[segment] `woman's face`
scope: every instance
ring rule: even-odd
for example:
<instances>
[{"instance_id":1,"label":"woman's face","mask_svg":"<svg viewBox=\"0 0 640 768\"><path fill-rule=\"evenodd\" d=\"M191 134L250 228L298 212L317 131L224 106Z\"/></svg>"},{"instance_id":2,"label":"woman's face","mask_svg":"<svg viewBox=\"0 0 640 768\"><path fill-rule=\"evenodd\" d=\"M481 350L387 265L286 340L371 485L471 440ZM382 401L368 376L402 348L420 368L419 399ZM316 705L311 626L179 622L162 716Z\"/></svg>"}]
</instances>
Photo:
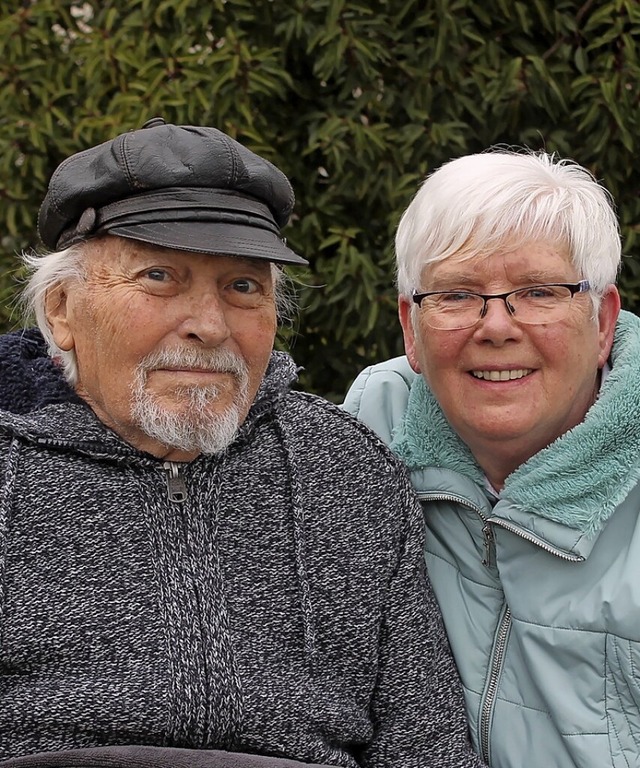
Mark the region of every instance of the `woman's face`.
<instances>
[{"instance_id":1,"label":"woman's face","mask_svg":"<svg viewBox=\"0 0 640 768\"><path fill-rule=\"evenodd\" d=\"M597 318L593 319L593 306L588 293L575 294L566 317L558 322L540 325L521 325L509 314L503 300L488 301L486 314L474 327L457 330L436 330L426 325L419 311L412 323L410 300L401 297L400 312L408 358L416 371L421 371L452 426L469 446L483 469L498 461L503 467L502 478L492 477L498 484L521 463L580 422L595 399L599 383L599 371L608 358L619 308L619 299L615 286L610 286L605 295ZM547 283L576 283L580 278L566 250L545 242L533 242L517 249L465 260L452 258L425 267L419 290L465 290L485 294L501 293L529 286Z\"/></svg>"}]
</instances>

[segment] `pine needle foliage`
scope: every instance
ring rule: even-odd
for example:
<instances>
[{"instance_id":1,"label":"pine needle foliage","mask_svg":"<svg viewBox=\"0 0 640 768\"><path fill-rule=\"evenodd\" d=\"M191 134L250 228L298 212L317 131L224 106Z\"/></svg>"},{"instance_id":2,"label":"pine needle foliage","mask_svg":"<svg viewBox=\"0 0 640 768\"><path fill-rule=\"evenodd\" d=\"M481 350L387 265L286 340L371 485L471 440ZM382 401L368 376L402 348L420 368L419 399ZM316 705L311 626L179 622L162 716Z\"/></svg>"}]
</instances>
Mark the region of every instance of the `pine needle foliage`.
<instances>
[{"instance_id":1,"label":"pine needle foliage","mask_svg":"<svg viewBox=\"0 0 640 768\"><path fill-rule=\"evenodd\" d=\"M635 0L521 0L132 0L89 0L73 3L56 0L22 0L0 18L0 331L28 322L18 314L15 300L22 276L17 255L22 249L39 248L35 220L50 174L64 157L159 116L177 124L206 124L219 127L280 166L292 180L298 198L294 217L285 233L292 247L308 257L312 266L296 275L300 307L298 320L282 329L279 344L291 350L303 370L300 386L338 401L363 365L402 352L393 281L393 236L398 219L425 175L446 160L500 143L548 149L586 165L610 189L618 203L625 257L620 283L625 308L640 312L640 4Z\"/></svg>"}]
</instances>

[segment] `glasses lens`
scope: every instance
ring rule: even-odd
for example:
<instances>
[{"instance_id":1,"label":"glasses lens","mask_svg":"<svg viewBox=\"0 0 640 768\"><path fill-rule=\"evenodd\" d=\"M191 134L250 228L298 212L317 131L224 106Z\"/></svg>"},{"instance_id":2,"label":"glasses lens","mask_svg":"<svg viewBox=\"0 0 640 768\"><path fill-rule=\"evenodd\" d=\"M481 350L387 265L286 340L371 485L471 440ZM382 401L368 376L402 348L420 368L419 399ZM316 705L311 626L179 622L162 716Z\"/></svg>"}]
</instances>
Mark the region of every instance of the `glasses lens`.
<instances>
[{"instance_id":1,"label":"glasses lens","mask_svg":"<svg viewBox=\"0 0 640 768\"><path fill-rule=\"evenodd\" d=\"M482 297L473 294L461 292L443 292L443 293L427 296L422 300L421 307L427 324L435 329L450 330L461 329L472 326L477 322L481 315L484 303Z\"/></svg>"},{"instance_id":2,"label":"glasses lens","mask_svg":"<svg viewBox=\"0 0 640 768\"><path fill-rule=\"evenodd\" d=\"M557 322L565 317L571 303L572 295L571 290L563 286L545 285L531 287L515 292L510 296L509 300L513 308L513 315L520 322L527 324L543 324L549 322Z\"/></svg>"}]
</instances>

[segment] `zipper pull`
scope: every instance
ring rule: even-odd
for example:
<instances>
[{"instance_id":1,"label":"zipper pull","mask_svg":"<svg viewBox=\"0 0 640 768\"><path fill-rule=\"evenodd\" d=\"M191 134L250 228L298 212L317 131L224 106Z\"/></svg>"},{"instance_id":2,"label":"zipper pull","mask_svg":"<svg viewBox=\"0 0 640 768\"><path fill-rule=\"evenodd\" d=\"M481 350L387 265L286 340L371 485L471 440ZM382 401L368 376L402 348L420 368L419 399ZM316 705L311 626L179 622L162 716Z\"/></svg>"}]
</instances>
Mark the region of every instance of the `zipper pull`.
<instances>
[{"instance_id":1,"label":"zipper pull","mask_svg":"<svg viewBox=\"0 0 640 768\"><path fill-rule=\"evenodd\" d=\"M167 491L169 500L178 503L182 503L186 501L187 497L187 488L179 465L175 463L166 461L163 465L166 472Z\"/></svg>"},{"instance_id":2,"label":"zipper pull","mask_svg":"<svg viewBox=\"0 0 640 768\"><path fill-rule=\"evenodd\" d=\"M484 556L481 563L486 567L490 567L495 566L495 543L492 526L486 521L482 529L484 545Z\"/></svg>"}]
</instances>

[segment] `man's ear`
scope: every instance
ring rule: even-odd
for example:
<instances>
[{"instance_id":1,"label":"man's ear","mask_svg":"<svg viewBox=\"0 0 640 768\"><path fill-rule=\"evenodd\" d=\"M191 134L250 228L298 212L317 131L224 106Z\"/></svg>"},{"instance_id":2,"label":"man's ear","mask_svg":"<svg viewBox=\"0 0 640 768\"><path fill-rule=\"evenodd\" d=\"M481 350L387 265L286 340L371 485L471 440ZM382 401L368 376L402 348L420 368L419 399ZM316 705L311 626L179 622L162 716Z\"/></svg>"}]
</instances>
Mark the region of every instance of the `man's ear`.
<instances>
[{"instance_id":1,"label":"man's ear","mask_svg":"<svg viewBox=\"0 0 640 768\"><path fill-rule=\"evenodd\" d=\"M47 322L50 328L55 342L59 348L65 351L69 351L73 349L75 345L72 330L70 326L68 295L67 290L64 285L58 284L47 291L45 298L45 314Z\"/></svg>"},{"instance_id":2,"label":"man's ear","mask_svg":"<svg viewBox=\"0 0 640 768\"><path fill-rule=\"evenodd\" d=\"M600 350L598 360L598 365L601 369L608 360L613 342L614 333L621 306L620 296L615 285L611 284L606 289L602 297L598 314L599 338L599 346Z\"/></svg>"},{"instance_id":3,"label":"man's ear","mask_svg":"<svg viewBox=\"0 0 640 768\"><path fill-rule=\"evenodd\" d=\"M401 294L398 298L398 313L403 332L405 351L409 362L413 370L417 373L421 372L417 351L417 346L419 342L416 338L416 334L413 327L412 314L413 303L411 299Z\"/></svg>"}]
</instances>

